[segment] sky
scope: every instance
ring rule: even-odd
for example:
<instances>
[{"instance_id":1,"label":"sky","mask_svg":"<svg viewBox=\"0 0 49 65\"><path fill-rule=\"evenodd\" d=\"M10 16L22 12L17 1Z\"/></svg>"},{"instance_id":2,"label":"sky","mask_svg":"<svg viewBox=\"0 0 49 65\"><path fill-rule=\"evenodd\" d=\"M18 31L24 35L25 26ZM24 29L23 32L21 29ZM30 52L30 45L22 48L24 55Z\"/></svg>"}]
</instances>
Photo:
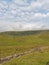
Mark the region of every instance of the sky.
<instances>
[{"instance_id":1,"label":"sky","mask_svg":"<svg viewBox=\"0 0 49 65\"><path fill-rule=\"evenodd\" d=\"M0 0L0 32L7 31L18 31L31 30L40 30L43 29L41 30L48 29L49 29L49 0Z\"/></svg>"}]
</instances>

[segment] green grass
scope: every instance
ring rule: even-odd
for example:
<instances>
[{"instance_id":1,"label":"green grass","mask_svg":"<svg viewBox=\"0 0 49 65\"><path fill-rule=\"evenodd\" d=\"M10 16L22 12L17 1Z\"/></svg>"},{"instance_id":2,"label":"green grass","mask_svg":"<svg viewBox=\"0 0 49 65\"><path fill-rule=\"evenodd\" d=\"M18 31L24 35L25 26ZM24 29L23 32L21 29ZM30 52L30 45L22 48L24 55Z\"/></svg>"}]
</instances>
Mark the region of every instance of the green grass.
<instances>
[{"instance_id":1,"label":"green grass","mask_svg":"<svg viewBox=\"0 0 49 65\"><path fill-rule=\"evenodd\" d=\"M12 60L5 63L2 65L46 65L47 63L48 61L49 63L49 50L48 49L44 49L46 50L42 50L41 52L34 52L23 56L18 58L12 59Z\"/></svg>"},{"instance_id":2,"label":"green grass","mask_svg":"<svg viewBox=\"0 0 49 65\"><path fill-rule=\"evenodd\" d=\"M32 48L32 47L41 46L49 46L49 30L45 31L27 31L23 32L25 31L21 32L6 32L0 33L0 58L3 57L9 56L10 55L14 55L12 54L23 52Z\"/></svg>"}]
</instances>

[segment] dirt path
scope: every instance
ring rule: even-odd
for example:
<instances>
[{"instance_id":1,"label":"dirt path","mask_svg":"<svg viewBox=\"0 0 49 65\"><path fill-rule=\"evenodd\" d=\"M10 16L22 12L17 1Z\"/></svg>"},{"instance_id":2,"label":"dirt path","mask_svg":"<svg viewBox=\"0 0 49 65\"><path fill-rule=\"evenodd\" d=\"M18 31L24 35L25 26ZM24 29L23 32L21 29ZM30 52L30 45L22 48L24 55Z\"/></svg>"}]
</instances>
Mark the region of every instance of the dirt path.
<instances>
[{"instance_id":1,"label":"dirt path","mask_svg":"<svg viewBox=\"0 0 49 65\"><path fill-rule=\"evenodd\" d=\"M28 51L23 52L18 54L13 54L15 55L8 56L4 58L0 58L0 65L2 65L2 63L9 61L14 58L17 58L24 55L34 52L40 52L44 49L48 49L49 47L49 46L44 46L46 47L39 47L33 48Z\"/></svg>"}]
</instances>

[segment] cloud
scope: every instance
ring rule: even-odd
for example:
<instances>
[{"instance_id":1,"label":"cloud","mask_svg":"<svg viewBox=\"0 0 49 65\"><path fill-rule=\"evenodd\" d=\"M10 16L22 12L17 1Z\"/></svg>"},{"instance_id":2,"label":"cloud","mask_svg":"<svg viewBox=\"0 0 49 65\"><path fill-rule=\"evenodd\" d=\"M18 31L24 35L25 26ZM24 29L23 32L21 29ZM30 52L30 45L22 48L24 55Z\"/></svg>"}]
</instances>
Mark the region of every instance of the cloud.
<instances>
[{"instance_id":1,"label":"cloud","mask_svg":"<svg viewBox=\"0 0 49 65\"><path fill-rule=\"evenodd\" d=\"M46 24L42 23L37 22L39 23L35 22L37 23L31 23L19 22L12 22L12 25L11 22L6 22L2 21L1 23L0 21L0 32L3 31L1 32L6 31L19 31L32 30L42 30L40 29L44 30L42 29L48 29L49 25L49 24L48 24L44 23Z\"/></svg>"},{"instance_id":2,"label":"cloud","mask_svg":"<svg viewBox=\"0 0 49 65\"><path fill-rule=\"evenodd\" d=\"M49 28L48 23L49 25L49 0L45 1L47 0L0 0L0 31L4 31L13 30L32 30L36 29L34 30L39 29L48 29Z\"/></svg>"}]
</instances>

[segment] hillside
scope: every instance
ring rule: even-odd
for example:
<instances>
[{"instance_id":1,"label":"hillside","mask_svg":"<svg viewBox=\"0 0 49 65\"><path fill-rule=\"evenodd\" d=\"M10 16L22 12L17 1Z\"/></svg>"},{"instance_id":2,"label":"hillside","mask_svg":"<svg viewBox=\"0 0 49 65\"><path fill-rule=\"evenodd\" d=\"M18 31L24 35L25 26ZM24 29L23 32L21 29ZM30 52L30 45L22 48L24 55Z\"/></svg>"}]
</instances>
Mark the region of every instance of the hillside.
<instances>
[{"instance_id":1,"label":"hillside","mask_svg":"<svg viewBox=\"0 0 49 65\"><path fill-rule=\"evenodd\" d=\"M27 45L27 44L34 44L34 43L39 43L40 42L42 44L43 42L45 44L44 42L48 42L49 41L49 30L46 31L23 31L24 32L20 31L20 32L14 32L13 30L12 32L2 32L2 33L0 33L0 47L2 45L6 46L6 45L11 45L12 44L12 45L19 45L20 44L20 45L22 44L23 45L23 44L26 44ZM24 42L24 43L23 43ZM26 43L27 42L27 43ZM21 44L20 43L21 43Z\"/></svg>"},{"instance_id":2,"label":"hillside","mask_svg":"<svg viewBox=\"0 0 49 65\"><path fill-rule=\"evenodd\" d=\"M49 46L49 30L40 30L40 31L20 31L21 32L11 31L11 32L10 31L9 32L2 32L2 33L0 33L0 58L5 58L6 56L9 56L12 55L16 53L16 54L22 53L22 52L29 51L30 49L32 49L32 48L36 48L36 47L45 47L45 46ZM30 59L30 55L34 56L32 54L35 54L34 58L36 56L36 54L38 55L38 54L41 55L41 57L43 57L43 54L41 54L41 52L38 52L38 53L32 53L32 54L29 53L28 57L27 55L25 57L26 57L24 61L27 60L26 58L28 58L28 61L30 59L30 63L32 63L31 59L32 60L32 58ZM47 55L49 54L49 52L48 49L42 50L43 51L43 53L46 53L47 52ZM36 62L36 58L35 59L33 59L34 62ZM20 62L20 64L18 63L18 65L20 65L21 64L22 65L22 62ZM44 64L42 64L43 61L40 62L41 63L41 65L44 65ZM25 63L26 63L26 65L28 65L28 62L27 63L25 62L24 65L25 65ZM22 61L24 57L22 57ZM19 61L19 59L18 60L16 59L15 60ZM14 64L15 62L13 62L14 65L16 64ZM37 57L38 58L38 56ZM46 54L45 54L46 55ZM40 56L39 57L40 57ZM45 57L45 56L44 57ZM47 57L47 56L46 56ZM20 58L21 59L21 58ZM14 60L14 59L13 59ZM35 61L34 60L35 60ZM45 62L45 61L44 62ZM6 64L5 64L6 65ZM8 64L7 64L8 65ZM10 65L10 64L9 65ZM36 64L35 64L36 65ZM38 65L38 64L37 65ZM40 65L40 64L39 65Z\"/></svg>"}]
</instances>

